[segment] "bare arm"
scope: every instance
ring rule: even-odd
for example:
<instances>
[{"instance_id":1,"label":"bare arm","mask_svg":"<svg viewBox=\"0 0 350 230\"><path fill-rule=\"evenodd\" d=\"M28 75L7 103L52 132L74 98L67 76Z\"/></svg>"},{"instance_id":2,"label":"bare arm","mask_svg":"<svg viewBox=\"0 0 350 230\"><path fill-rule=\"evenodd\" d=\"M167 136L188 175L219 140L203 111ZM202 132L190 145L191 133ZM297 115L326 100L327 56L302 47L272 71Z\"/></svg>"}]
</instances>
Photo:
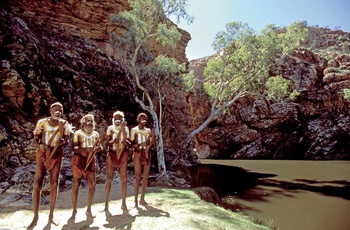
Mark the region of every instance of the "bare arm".
<instances>
[{"instance_id":1,"label":"bare arm","mask_svg":"<svg viewBox=\"0 0 350 230\"><path fill-rule=\"evenodd\" d=\"M45 151L49 150L49 147L40 143L41 142L40 140L40 136L42 135L34 135L34 137L31 144L36 148L42 150L40 151Z\"/></svg>"}]
</instances>

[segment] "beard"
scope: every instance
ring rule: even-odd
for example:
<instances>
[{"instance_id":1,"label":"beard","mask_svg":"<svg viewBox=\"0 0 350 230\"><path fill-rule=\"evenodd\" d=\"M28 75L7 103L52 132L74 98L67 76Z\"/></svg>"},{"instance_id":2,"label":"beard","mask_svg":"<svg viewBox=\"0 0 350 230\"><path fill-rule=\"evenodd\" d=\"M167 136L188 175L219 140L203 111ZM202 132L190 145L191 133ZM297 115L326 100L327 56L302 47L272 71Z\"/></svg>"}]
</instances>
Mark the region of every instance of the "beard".
<instances>
[{"instance_id":1,"label":"beard","mask_svg":"<svg viewBox=\"0 0 350 230\"><path fill-rule=\"evenodd\" d=\"M85 124L84 129L87 133L92 133L94 130L94 126L92 125L86 125Z\"/></svg>"}]
</instances>

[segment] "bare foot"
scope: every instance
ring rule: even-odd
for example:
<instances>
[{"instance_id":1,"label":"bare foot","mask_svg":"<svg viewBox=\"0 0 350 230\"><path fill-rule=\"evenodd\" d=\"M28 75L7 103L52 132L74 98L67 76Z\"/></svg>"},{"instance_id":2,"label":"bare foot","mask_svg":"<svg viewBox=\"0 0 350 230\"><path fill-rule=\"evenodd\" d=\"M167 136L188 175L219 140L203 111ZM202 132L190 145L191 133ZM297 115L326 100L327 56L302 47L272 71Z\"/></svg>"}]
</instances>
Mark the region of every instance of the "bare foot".
<instances>
[{"instance_id":1,"label":"bare foot","mask_svg":"<svg viewBox=\"0 0 350 230\"><path fill-rule=\"evenodd\" d=\"M86 216L89 218L95 218L96 216L91 213L91 211L86 211Z\"/></svg>"},{"instance_id":2,"label":"bare foot","mask_svg":"<svg viewBox=\"0 0 350 230\"><path fill-rule=\"evenodd\" d=\"M38 221L38 217L34 217L31 223L27 228L28 230L32 229L36 226Z\"/></svg>"},{"instance_id":3,"label":"bare foot","mask_svg":"<svg viewBox=\"0 0 350 230\"><path fill-rule=\"evenodd\" d=\"M121 206L122 211L123 210L127 210L127 207L125 203L124 202Z\"/></svg>"},{"instance_id":4,"label":"bare foot","mask_svg":"<svg viewBox=\"0 0 350 230\"><path fill-rule=\"evenodd\" d=\"M71 216L69 220L74 221L76 216L77 211L73 211Z\"/></svg>"},{"instance_id":5,"label":"bare foot","mask_svg":"<svg viewBox=\"0 0 350 230\"><path fill-rule=\"evenodd\" d=\"M148 206L150 204L148 203L144 200L140 200L139 204L144 206Z\"/></svg>"},{"instance_id":6,"label":"bare foot","mask_svg":"<svg viewBox=\"0 0 350 230\"><path fill-rule=\"evenodd\" d=\"M105 206L104 210L100 211L103 212L108 212L109 210L109 205L107 204L105 204Z\"/></svg>"},{"instance_id":7,"label":"bare foot","mask_svg":"<svg viewBox=\"0 0 350 230\"><path fill-rule=\"evenodd\" d=\"M56 226L59 226L59 222L54 219L53 217L49 217L48 222L48 224L52 224Z\"/></svg>"}]
</instances>

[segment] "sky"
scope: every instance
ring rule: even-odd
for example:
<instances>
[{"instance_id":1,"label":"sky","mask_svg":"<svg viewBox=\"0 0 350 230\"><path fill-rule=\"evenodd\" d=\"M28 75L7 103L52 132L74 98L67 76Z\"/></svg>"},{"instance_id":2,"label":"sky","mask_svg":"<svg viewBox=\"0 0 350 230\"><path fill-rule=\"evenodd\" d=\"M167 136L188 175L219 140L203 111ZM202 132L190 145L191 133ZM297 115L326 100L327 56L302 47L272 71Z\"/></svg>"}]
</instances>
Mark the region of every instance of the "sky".
<instances>
[{"instance_id":1,"label":"sky","mask_svg":"<svg viewBox=\"0 0 350 230\"><path fill-rule=\"evenodd\" d=\"M188 5L187 12L194 17L194 22L189 25L183 20L177 25L191 34L191 38L186 49L187 58L190 60L211 55L215 53L212 47L215 37L217 33L225 30L225 25L230 22L235 21L241 21L246 23L258 33L268 24L273 23L282 27L287 26L298 20L305 20L311 26L327 27L331 29L337 28L350 33L350 0L214 0L188 0Z\"/></svg>"}]
</instances>

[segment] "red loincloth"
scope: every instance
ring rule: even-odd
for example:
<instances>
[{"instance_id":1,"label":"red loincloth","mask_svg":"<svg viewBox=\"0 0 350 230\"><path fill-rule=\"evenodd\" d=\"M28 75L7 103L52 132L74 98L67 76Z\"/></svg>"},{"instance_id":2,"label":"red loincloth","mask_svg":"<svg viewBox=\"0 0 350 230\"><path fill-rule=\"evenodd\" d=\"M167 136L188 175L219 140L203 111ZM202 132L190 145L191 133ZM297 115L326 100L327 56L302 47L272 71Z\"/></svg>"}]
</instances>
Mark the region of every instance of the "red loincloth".
<instances>
[{"instance_id":1,"label":"red loincloth","mask_svg":"<svg viewBox=\"0 0 350 230\"><path fill-rule=\"evenodd\" d=\"M123 151L123 152L120 157L121 158L117 159L117 155L115 151L109 150L107 154L107 157L109 157L112 163L115 168L120 168L123 164L124 162L128 160L128 151Z\"/></svg>"},{"instance_id":2,"label":"red loincloth","mask_svg":"<svg viewBox=\"0 0 350 230\"><path fill-rule=\"evenodd\" d=\"M149 165L150 163L150 157L148 157L148 160L145 156L145 152L146 153L144 149L140 150L134 150L132 157L134 160L134 157L138 157L140 159L140 163L143 165Z\"/></svg>"},{"instance_id":3,"label":"red loincloth","mask_svg":"<svg viewBox=\"0 0 350 230\"><path fill-rule=\"evenodd\" d=\"M96 165L96 163L95 156L92 160L89 166L86 171L84 171L87 161L88 158L80 155L81 154L75 153L72 157L71 163L72 165L73 178L79 178L79 179L83 177L86 178L88 174L95 171Z\"/></svg>"},{"instance_id":4,"label":"red loincloth","mask_svg":"<svg viewBox=\"0 0 350 230\"><path fill-rule=\"evenodd\" d=\"M42 161L47 171L50 171L55 166L56 162L58 162L62 160L63 154L63 149L62 147L58 147L56 151L52 158L48 159L46 159L46 155L49 155L49 153L46 154L45 152L39 149L38 150L36 153L36 159L41 158ZM52 149L49 150L52 151Z\"/></svg>"}]
</instances>

